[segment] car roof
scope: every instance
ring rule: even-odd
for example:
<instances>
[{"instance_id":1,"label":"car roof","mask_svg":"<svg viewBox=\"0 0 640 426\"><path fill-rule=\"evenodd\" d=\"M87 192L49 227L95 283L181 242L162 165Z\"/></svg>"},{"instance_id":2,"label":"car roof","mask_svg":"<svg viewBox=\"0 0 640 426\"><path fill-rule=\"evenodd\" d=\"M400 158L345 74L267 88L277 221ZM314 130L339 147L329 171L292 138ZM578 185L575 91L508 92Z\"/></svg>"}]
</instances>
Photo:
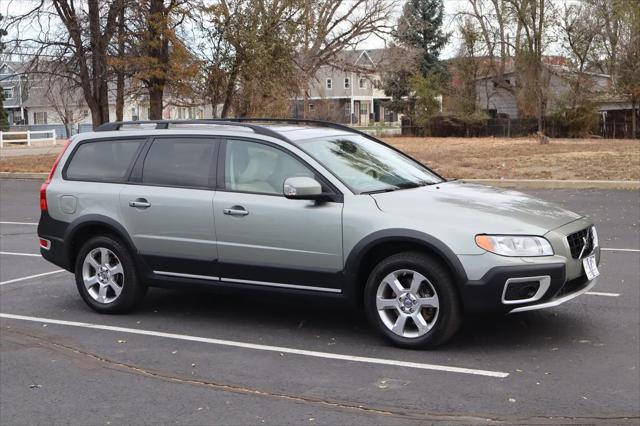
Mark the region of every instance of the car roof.
<instances>
[{"instance_id":1,"label":"car roof","mask_svg":"<svg viewBox=\"0 0 640 426\"><path fill-rule=\"evenodd\" d=\"M326 127L305 124L295 125L280 123L251 124L226 122L218 123L204 121L200 123L175 121L170 123L164 128L156 128L155 123L133 122L123 122L114 127L112 122L93 132L82 133L76 136L78 140L99 138L128 137L141 137L159 135L175 135L179 134L198 135L235 136L242 134L269 136L287 142L295 143L301 141L325 137L346 136L352 136L359 133L356 129L352 130L346 126L342 128Z\"/></svg>"}]
</instances>

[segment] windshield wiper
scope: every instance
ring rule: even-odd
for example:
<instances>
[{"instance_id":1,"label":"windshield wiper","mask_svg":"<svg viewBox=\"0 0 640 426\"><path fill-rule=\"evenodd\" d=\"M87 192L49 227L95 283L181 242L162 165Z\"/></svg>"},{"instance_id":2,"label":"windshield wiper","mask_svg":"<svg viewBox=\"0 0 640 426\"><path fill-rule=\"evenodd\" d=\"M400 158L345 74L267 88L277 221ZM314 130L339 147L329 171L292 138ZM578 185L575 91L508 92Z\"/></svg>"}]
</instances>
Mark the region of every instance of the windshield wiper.
<instances>
[{"instance_id":1,"label":"windshield wiper","mask_svg":"<svg viewBox=\"0 0 640 426\"><path fill-rule=\"evenodd\" d=\"M362 194L377 194L379 193L392 192L402 188L398 187L390 187L388 188L380 189L376 190L364 191L360 193Z\"/></svg>"}]
</instances>

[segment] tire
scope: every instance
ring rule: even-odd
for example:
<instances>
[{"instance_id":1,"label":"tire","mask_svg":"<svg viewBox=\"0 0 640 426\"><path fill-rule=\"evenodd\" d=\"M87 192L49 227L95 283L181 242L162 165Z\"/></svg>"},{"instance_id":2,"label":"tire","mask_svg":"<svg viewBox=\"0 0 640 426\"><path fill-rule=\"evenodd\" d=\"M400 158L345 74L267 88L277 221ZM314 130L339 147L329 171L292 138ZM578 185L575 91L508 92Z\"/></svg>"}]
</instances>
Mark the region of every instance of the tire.
<instances>
[{"instance_id":1,"label":"tire","mask_svg":"<svg viewBox=\"0 0 640 426\"><path fill-rule=\"evenodd\" d=\"M78 290L84 301L95 311L107 314L129 312L139 304L146 292L146 286L139 280L133 259L127 247L118 239L109 235L101 235L90 239L82 245L75 262L75 277Z\"/></svg>"},{"instance_id":2,"label":"tire","mask_svg":"<svg viewBox=\"0 0 640 426\"><path fill-rule=\"evenodd\" d=\"M461 324L461 308L455 285L448 270L441 262L426 254L418 252L403 252L384 259L371 271L365 287L364 296L364 305L367 316L372 325L390 342L399 347L421 349L435 348L453 336Z\"/></svg>"}]
</instances>

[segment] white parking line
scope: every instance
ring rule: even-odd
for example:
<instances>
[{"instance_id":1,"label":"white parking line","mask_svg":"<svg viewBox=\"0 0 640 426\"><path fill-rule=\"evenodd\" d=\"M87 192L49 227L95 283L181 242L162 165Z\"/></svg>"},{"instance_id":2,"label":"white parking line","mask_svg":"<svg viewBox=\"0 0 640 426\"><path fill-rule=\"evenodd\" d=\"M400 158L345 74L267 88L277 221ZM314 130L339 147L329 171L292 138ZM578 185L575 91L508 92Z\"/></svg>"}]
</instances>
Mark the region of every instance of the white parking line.
<instances>
[{"instance_id":1,"label":"white parking line","mask_svg":"<svg viewBox=\"0 0 640 426\"><path fill-rule=\"evenodd\" d=\"M22 256L37 257L41 257L41 255L39 254L24 253L12 252L6 252L0 251L0 255L7 255Z\"/></svg>"},{"instance_id":2,"label":"white parking line","mask_svg":"<svg viewBox=\"0 0 640 426\"><path fill-rule=\"evenodd\" d=\"M640 249L634 249L616 248L601 248L602 251L609 251L616 252L614 251L625 252L640 252Z\"/></svg>"},{"instance_id":3,"label":"white parking line","mask_svg":"<svg viewBox=\"0 0 640 426\"><path fill-rule=\"evenodd\" d=\"M614 293L600 292L587 292L584 294L597 296L614 297L618 297L622 294L618 293Z\"/></svg>"},{"instance_id":4,"label":"white parking line","mask_svg":"<svg viewBox=\"0 0 640 426\"><path fill-rule=\"evenodd\" d=\"M0 224L4 224L19 225L28 225L37 226L38 224L39 223L21 222L4 221L0 221Z\"/></svg>"},{"instance_id":5,"label":"white parking line","mask_svg":"<svg viewBox=\"0 0 640 426\"><path fill-rule=\"evenodd\" d=\"M78 322L0 313L0 318L3 318L26 321L102 330L141 335L151 336L178 340L205 343L224 346L298 355L312 357L346 361L429 370L475 375L497 378L506 378L510 373L431 364L419 363L388 359L364 357L291 348L241 342L162 332L104 325Z\"/></svg>"},{"instance_id":6,"label":"white parking line","mask_svg":"<svg viewBox=\"0 0 640 426\"><path fill-rule=\"evenodd\" d=\"M49 272L43 273L42 273L24 277L0 282L0 286L3 285L9 284L26 280L54 274L62 272L65 272L65 270L57 270Z\"/></svg>"}]
</instances>

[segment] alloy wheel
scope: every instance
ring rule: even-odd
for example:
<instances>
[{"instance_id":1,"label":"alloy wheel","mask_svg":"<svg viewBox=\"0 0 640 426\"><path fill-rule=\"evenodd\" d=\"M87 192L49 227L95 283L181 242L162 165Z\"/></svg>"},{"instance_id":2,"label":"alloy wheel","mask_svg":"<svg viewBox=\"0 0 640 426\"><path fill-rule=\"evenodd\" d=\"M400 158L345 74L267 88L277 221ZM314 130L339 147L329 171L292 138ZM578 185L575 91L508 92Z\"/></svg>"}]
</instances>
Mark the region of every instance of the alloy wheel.
<instances>
[{"instance_id":1,"label":"alloy wheel","mask_svg":"<svg viewBox=\"0 0 640 426\"><path fill-rule=\"evenodd\" d=\"M379 284L376 294L376 307L378 314L384 325L396 335L406 338L416 338L422 336L431 330L437 322L439 314L439 299L434 286L425 276L413 270L401 269L388 274Z\"/></svg>"},{"instance_id":2,"label":"alloy wheel","mask_svg":"<svg viewBox=\"0 0 640 426\"><path fill-rule=\"evenodd\" d=\"M103 247L99 247L91 250L86 256L83 263L82 276L84 285L90 297L100 304L107 304L111 303L118 298L122 291L124 283L124 270L120 261L113 251Z\"/></svg>"}]
</instances>

